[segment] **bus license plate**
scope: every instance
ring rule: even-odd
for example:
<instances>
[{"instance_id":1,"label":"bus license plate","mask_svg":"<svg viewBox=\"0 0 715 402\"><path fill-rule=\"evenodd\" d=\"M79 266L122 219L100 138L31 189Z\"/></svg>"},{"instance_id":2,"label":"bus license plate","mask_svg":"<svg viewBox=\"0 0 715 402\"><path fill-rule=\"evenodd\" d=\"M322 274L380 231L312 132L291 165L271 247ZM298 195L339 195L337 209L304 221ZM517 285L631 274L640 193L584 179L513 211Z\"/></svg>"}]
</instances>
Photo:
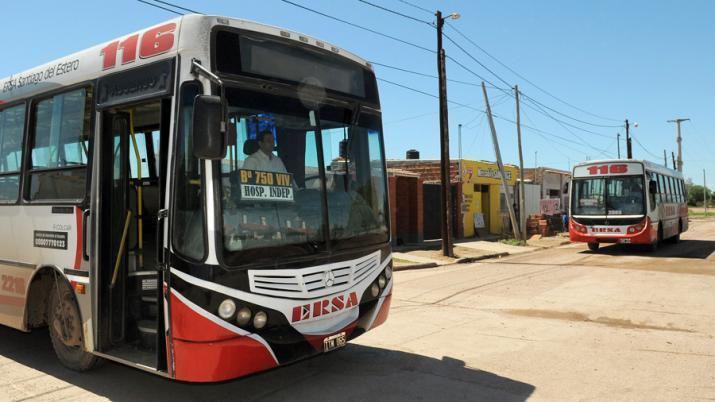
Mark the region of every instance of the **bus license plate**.
<instances>
[{"instance_id":1,"label":"bus license plate","mask_svg":"<svg viewBox=\"0 0 715 402\"><path fill-rule=\"evenodd\" d=\"M619 243L624 244L629 244L631 243L631 239L627 238L622 238L624 239L619 239Z\"/></svg>"},{"instance_id":2,"label":"bus license plate","mask_svg":"<svg viewBox=\"0 0 715 402\"><path fill-rule=\"evenodd\" d=\"M324 339L324 352L328 352L335 349L346 346L346 332L342 332L331 336Z\"/></svg>"}]
</instances>

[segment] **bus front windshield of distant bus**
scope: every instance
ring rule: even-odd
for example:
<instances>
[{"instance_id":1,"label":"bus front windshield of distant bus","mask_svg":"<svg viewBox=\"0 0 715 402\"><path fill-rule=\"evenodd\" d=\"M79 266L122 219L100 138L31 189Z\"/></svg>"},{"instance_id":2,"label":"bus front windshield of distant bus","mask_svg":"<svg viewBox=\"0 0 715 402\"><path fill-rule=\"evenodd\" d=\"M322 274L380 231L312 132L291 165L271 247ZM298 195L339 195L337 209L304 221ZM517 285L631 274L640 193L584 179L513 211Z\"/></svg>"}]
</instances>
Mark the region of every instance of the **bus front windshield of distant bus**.
<instances>
[{"instance_id":1,"label":"bus front windshield of distant bus","mask_svg":"<svg viewBox=\"0 0 715 402\"><path fill-rule=\"evenodd\" d=\"M305 256L321 252L382 244L388 241L386 181L379 114L362 112L356 120L353 109L323 105L317 110L311 110L297 99L269 94L228 89L227 94L229 106L229 136L227 156L221 161L221 191L224 261L229 267L253 263L268 263L278 258Z\"/></svg>"},{"instance_id":2,"label":"bus front windshield of distant bus","mask_svg":"<svg viewBox=\"0 0 715 402\"><path fill-rule=\"evenodd\" d=\"M580 179L574 179L573 183L572 208L572 215L597 215L601 216L622 215L643 215L645 211L644 182L643 176L616 176L607 177Z\"/></svg>"}]
</instances>

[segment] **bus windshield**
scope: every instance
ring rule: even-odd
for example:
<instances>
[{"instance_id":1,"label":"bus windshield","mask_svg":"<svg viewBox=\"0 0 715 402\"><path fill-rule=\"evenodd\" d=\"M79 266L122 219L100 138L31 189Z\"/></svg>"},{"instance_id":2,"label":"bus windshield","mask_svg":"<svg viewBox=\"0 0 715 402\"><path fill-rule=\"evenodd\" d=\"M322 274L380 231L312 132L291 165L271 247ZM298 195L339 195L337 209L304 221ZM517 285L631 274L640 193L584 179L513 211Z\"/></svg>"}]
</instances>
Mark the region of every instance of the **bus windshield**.
<instances>
[{"instance_id":1,"label":"bus windshield","mask_svg":"<svg viewBox=\"0 0 715 402\"><path fill-rule=\"evenodd\" d=\"M227 156L221 162L221 197L223 228L224 262L230 266L266 261L281 257L302 256L330 250L337 250L388 242L386 182L379 115L364 113L354 122L354 110L322 105L319 110L309 109L297 99L230 89L227 93L229 105L229 136Z\"/></svg>"},{"instance_id":2,"label":"bus windshield","mask_svg":"<svg viewBox=\"0 0 715 402\"><path fill-rule=\"evenodd\" d=\"M579 179L574 179L573 186L573 192L572 215L641 215L645 213L644 183L642 175L637 176L621 176Z\"/></svg>"}]
</instances>

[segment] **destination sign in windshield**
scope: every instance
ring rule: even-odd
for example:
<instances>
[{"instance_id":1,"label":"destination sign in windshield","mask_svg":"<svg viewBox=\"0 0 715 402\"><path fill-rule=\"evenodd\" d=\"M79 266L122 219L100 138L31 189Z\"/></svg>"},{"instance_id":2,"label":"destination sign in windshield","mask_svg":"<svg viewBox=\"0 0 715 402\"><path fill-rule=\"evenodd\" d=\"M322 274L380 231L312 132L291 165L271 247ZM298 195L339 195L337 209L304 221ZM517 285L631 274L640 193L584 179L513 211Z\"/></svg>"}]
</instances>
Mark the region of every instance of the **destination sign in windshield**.
<instances>
[{"instance_id":1,"label":"destination sign in windshield","mask_svg":"<svg viewBox=\"0 0 715 402\"><path fill-rule=\"evenodd\" d=\"M293 184L293 176L289 173L281 173L241 169L239 173L240 197L240 201L262 201L285 202L292 202L294 199Z\"/></svg>"}]
</instances>

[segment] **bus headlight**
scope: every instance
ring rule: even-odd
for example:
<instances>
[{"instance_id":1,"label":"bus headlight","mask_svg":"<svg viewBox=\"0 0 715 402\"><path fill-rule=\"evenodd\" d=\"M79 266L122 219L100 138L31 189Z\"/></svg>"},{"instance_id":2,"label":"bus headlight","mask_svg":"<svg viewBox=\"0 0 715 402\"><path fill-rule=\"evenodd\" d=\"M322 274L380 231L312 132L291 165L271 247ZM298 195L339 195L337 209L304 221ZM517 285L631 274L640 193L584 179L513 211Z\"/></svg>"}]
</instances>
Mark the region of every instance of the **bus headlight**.
<instances>
[{"instance_id":1,"label":"bus headlight","mask_svg":"<svg viewBox=\"0 0 715 402\"><path fill-rule=\"evenodd\" d=\"M264 311L260 311L254 315L253 324L254 328L258 329L262 329L267 323L267 315Z\"/></svg>"},{"instance_id":2,"label":"bus headlight","mask_svg":"<svg viewBox=\"0 0 715 402\"><path fill-rule=\"evenodd\" d=\"M385 273L385 277L389 280L390 279L392 275L392 271L391 267L388 266L385 270L384 275Z\"/></svg>"},{"instance_id":3,"label":"bus headlight","mask_svg":"<svg viewBox=\"0 0 715 402\"><path fill-rule=\"evenodd\" d=\"M251 311L248 307L244 307L239 310L237 315L236 320L239 326L246 326L250 321L252 315Z\"/></svg>"},{"instance_id":4,"label":"bus headlight","mask_svg":"<svg viewBox=\"0 0 715 402\"><path fill-rule=\"evenodd\" d=\"M380 275L378 279L378 285L380 289L383 289L385 286L387 281L384 275Z\"/></svg>"},{"instance_id":5,"label":"bus headlight","mask_svg":"<svg viewBox=\"0 0 715 402\"><path fill-rule=\"evenodd\" d=\"M372 297L377 297L380 289L377 283L373 283L371 286L371 293Z\"/></svg>"},{"instance_id":6,"label":"bus headlight","mask_svg":"<svg viewBox=\"0 0 715 402\"><path fill-rule=\"evenodd\" d=\"M226 299L219 304L218 311L218 315L222 318L226 320L230 319L236 311L236 305L234 301L230 299Z\"/></svg>"}]
</instances>

